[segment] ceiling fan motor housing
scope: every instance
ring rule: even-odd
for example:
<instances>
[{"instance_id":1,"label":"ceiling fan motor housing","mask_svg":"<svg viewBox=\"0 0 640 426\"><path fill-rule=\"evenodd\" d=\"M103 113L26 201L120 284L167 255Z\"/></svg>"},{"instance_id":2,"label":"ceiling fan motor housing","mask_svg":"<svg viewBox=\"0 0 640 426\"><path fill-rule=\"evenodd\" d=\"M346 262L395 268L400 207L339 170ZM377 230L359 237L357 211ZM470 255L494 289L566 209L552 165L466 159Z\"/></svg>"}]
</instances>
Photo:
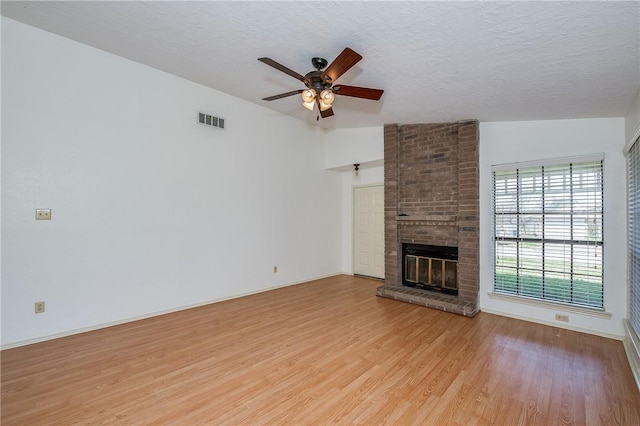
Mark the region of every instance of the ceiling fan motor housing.
<instances>
[{"instance_id":1,"label":"ceiling fan motor housing","mask_svg":"<svg viewBox=\"0 0 640 426\"><path fill-rule=\"evenodd\" d=\"M325 81L324 74L319 70L315 70L317 71L312 71L306 74L304 80L305 84L308 88L313 89L318 93L319 93L323 90L331 88L332 84L330 81Z\"/></svg>"},{"instance_id":2,"label":"ceiling fan motor housing","mask_svg":"<svg viewBox=\"0 0 640 426\"><path fill-rule=\"evenodd\" d=\"M327 90L331 89L332 84L331 79L328 75L324 74L321 70L327 66L328 62L325 58L315 57L311 61L313 66L317 70L309 72L305 76L305 83L308 88L313 89L319 94L322 90Z\"/></svg>"}]
</instances>

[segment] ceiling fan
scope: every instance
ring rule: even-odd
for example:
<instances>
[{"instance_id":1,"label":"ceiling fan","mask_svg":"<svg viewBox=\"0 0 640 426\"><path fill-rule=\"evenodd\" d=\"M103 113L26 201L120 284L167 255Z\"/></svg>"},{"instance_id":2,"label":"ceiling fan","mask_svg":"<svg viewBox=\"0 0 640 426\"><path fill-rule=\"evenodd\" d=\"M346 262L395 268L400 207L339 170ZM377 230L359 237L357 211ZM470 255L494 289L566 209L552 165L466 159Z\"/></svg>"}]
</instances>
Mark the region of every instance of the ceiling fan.
<instances>
[{"instance_id":1,"label":"ceiling fan","mask_svg":"<svg viewBox=\"0 0 640 426\"><path fill-rule=\"evenodd\" d=\"M332 108L335 95L347 96L372 100L380 100L384 90L361 87L334 84L337 79L363 58L350 48L345 48L327 68L327 59L314 57L311 62L315 69L304 76L267 57L258 58L258 60L303 82L307 88L288 92L264 98L261 100L271 101L299 94L302 96L303 104L307 109L312 110L316 104L321 117L326 118L334 115Z\"/></svg>"}]
</instances>

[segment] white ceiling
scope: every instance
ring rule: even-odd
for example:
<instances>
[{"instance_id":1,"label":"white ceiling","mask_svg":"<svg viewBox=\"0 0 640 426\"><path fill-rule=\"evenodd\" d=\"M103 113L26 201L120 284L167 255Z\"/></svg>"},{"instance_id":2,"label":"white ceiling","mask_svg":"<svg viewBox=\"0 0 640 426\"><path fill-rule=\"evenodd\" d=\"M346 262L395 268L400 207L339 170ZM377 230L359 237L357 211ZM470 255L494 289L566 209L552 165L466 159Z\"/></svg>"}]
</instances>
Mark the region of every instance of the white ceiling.
<instances>
[{"instance_id":1,"label":"white ceiling","mask_svg":"<svg viewBox=\"0 0 640 426\"><path fill-rule=\"evenodd\" d=\"M317 115L303 108L297 95L268 103L261 98L301 88L303 83L256 60L265 55L303 75L312 70L311 57L320 56L331 62L346 46L363 55L363 60L338 79L338 83L383 89L385 93L379 102L338 96L334 104L335 117L320 120L317 124L326 128L381 126L386 123L416 123L478 119L482 121L498 121L625 116L640 85L640 2L530 2L320 1L285 2L263 1L140 2L86 1L2 2L2 15L147 65L314 124Z\"/></svg>"}]
</instances>

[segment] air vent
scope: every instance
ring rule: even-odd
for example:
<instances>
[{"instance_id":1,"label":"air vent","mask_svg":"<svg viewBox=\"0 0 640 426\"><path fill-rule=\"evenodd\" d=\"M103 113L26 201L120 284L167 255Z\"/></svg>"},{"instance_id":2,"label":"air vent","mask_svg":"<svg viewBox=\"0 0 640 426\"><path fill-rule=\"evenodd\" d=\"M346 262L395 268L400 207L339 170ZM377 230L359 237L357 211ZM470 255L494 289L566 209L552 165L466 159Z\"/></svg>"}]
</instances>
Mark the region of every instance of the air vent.
<instances>
[{"instance_id":1,"label":"air vent","mask_svg":"<svg viewBox=\"0 0 640 426\"><path fill-rule=\"evenodd\" d=\"M198 113L198 123L201 124L222 129L226 128L225 127L225 119L202 113Z\"/></svg>"}]
</instances>

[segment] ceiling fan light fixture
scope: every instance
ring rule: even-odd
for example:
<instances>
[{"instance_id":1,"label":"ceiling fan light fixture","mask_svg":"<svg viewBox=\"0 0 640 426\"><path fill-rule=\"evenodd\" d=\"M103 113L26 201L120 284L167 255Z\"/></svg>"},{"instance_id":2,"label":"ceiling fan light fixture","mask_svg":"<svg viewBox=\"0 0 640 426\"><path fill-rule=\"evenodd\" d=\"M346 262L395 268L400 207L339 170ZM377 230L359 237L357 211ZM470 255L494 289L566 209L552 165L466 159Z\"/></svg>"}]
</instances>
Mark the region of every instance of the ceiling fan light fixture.
<instances>
[{"instance_id":1,"label":"ceiling fan light fixture","mask_svg":"<svg viewBox=\"0 0 640 426\"><path fill-rule=\"evenodd\" d=\"M311 102L311 103L315 100L316 96L316 91L313 89L309 89L309 88L302 91L301 96L304 103L308 103Z\"/></svg>"},{"instance_id":2,"label":"ceiling fan light fixture","mask_svg":"<svg viewBox=\"0 0 640 426\"><path fill-rule=\"evenodd\" d=\"M321 111L325 111L331 108L331 106L330 104L326 104L324 101L320 101L319 106L320 104L320 109Z\"/></svg>"},{"instance_id":3,"label":"ceiling fan light fixture","mask_svg":"<svg viewBox=\"0 0 640 426\"><path fill-rule=\"evenodd\" d=\"M326 89L321 92L320 97L321 102L322 102L330 107L335 99L335 95L334 94L331 90Z\"/></svg>"},{"instance_id":4,"label":"ceiling fan light fixture","mask_svg":"<svg viewBox=\"0 0 640 426\"><path fill-rule=\"evenodd\" d=\"M308 102L303 102L303 106L308 109L308 110L313 111L314 106L314 102L312 101Z\"/></svg>"}]
</instances>

